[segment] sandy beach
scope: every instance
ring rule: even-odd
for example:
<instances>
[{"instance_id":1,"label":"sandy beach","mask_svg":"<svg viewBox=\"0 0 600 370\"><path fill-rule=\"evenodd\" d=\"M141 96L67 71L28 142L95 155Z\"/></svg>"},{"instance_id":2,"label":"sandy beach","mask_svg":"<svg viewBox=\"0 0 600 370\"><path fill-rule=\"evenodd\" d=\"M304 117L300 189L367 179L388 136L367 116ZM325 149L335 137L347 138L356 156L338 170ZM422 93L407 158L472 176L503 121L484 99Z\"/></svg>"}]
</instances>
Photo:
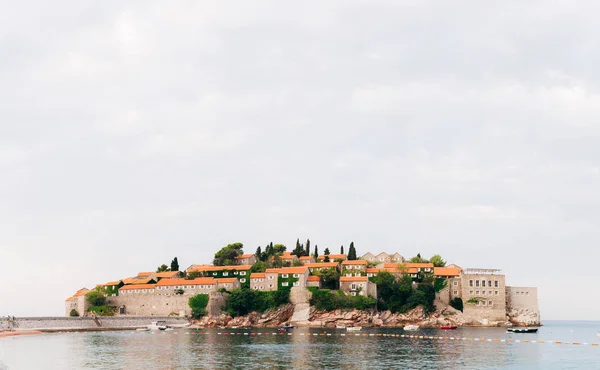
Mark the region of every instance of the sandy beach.
<instances>
[{"instance_id":1,"label":"sandy beach","mask_svg":"<svg viewBox=\"0 0 600 370\"><path fill-rule=\"evenodd\" d=\"M37 334L42 334L42 332L40 331L36 331L33 330L29 331L0 331L0 338L16 336L32 335Z\"/></svg>"}]
</instances>

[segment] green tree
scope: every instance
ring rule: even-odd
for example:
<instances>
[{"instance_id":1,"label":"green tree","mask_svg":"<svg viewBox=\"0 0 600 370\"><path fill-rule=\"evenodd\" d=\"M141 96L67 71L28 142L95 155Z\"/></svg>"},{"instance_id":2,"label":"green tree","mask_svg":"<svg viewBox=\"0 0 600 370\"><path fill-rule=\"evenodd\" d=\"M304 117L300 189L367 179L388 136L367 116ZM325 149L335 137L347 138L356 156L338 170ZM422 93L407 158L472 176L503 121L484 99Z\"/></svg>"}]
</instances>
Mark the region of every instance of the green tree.
<instances>
[{"instance_id":1,"label":"green tree","mask_svg":"<svg viewBox=\"0 0 600 370\"><path fill-rule=\"evenodd\" d=\"M206 294L198 294L189 298L188 304L191 309L192 313L192 317L199 318L207 314L206 308L208 304L209 300L209 296Z\"/></svg>"},{"instance_id":2,"label":"green tree","mask_svg":"<svg viewBox=\"0 0 600 370\"><path fill-rule=\"evenodd\" d=\"M340 252L340 254L344 254L344 247L345 246L341 245Z\"/></svg>"},{"instance_id":3,"label":"green tree","mask_svg":"<svg viewBox=\"0 0 600 370\"><path fill-rule=\"evenodd\" d=\"M159 266L156 271L158 273L163 272L165 272L169 271L169 267L165 264L163 264Z\"/></svg>"},{"instance_id":4,"label":"green tree","mask_svg":"<svg viewBox=\"0 0 600 370\"><path fill-rule=\"evenodd\" d=\"M268 264L266 262L262 261L257 261L253 266L252 265L251 272L264 272L268 268Z\"/></svg>"},{"instance_id":5,"label":"green tree","mask_svg":"<svg viewBox=\"0 0 600 370\"><path fill-rule=\"evenodd\" d=\"M243 254L243 243L236 243L230 244L220 250L215 254L213 262L214 266L224 266L233 265L237 256Z\"/></svg>"},{"instance_id":6,"label":"green tree","mask_svg":"<svg viewBox=\"0 0 600 370\"><path fill-rule=\"evenodd\" d=\"M310 241L308 238L306 242L305 252L305 256L310 256Z\"/></svg>"},{"instance_id":7,"label":"green tree","mask_svg":"<svg viewBox=\"0 0 600 370\"><path fill-rule=\"evenodd\" d=\"M420 253L418 253L418 254L410 259L410 262L413 263L425 263L430 262L421 257Z\"/></svg>"},{"instance_id":8,"label":"green tree","mask_svg":"<svg viewBox=\"0 0 600 370\"><path fill-rule=\"evenodd\" d=\"M255 251L255 255L257 259L257 260L262 261L262 251L260 246L258 246L256 252Z\"/></svg>"},{"instance_id":9,"label":"green tree","mask_svg":"<svg viewBox=\"0 0 600 370\"><path fill-rule=\"evenodd\" d=\"M273 246L274 254L279 254L279 255L283 254L286 250L287 248L285 245L281 244L277 244Z\"/></svg>"},{"instance_id":10,"label":"green tree","mask_svg":"<svg viewBox=\"0 0 600 370\"><path fill-rule=\"evenodd\" d=\"M73 309L70 310L70 312L69 316L74 317L78 317L79 315L78 311L77 310L73 308Z\"/></svg>"},{"instance_id":11,"label":"green tree","mask_svg":"<svg viewBox=\"0 0 600 370\"><path fill-rule=\"evenodd\" d=\"M323 287L327 289L338 289L339 284L340 274L336 268L330 268L328 269L322 269L319 274L321 278L323 283Z\"/></svg>"},{"instance_id":12,"label":"green tree","mask_svg":"<svg viewBox=\"0 0 600 370\"><path fill-rule=\"evenodd\" d=\"M464 308L463 301L460 297L456 297L450 301L450 306L462 312Z\"/></svg>"},{"instance_id":13,"label":"green tree","mask_svg":"<svg viewBox=\"0 0 600 370\"><path fill-rule=\"evenodd\" d=\"M348 260L356 260L357 258L355 247L353 242L351 242L349 247L348 256Z\"/></svg>"},{"instance_id":14,"label":"green tree","mask_svg":"<svg viewBox=\"0 0 600 370\"><path fill-rule=\"evenodd\" d=\"M313 256L314 256L315 261L316 261L319 255L318 250L318 245L315 245L315 248Z\"/></svg>"},{"instance_id":15,"label":"green tree","mask_svg":"<svg viewBox=\"0 0 600 370\"><path fill-rule=\"evenodd\" d=\"M442 255L436 254L432 256L429 261L436 267L443 267L446 265L446 261L443 260L441 256Z\"/></svg>"},{"instance_id":16,"label":"green tree","mask_svg":"<svg viewBox=\"0 0 600 370\"><path fill-rule=\"evenodd\" d=\"M171 263L171 266L170 271L179 271L179 266L177 257L174 257L174 258Z\"/></svg>"},{"instance_id":17,"label":"green tree","mask_svg":"<svg viewBox=\"0 0 600 370\"><path fill-rule=\"evenodd\" d=\"M296 247L292 252L292 254L297 256L298 258L304 255L305 251L303 246L300 244L299 239L297 239L296 246Z\"/></svg>"},{"instance_id":18,"label":"green tree","mask_svg":"<svg viewBox=\"0 0 600 370\"><path fill-rule=\"evenodd\" d=\"M97 289L90 292L86 295L86 299L91 306L105 306L106 304L106 295L98 289Z\"/></svg>"},{"instance_id":19,"label":"green tree","mask_svg":"<svg viewBox=\"0 0 600 370\"><path fill-rule=\"evenodd\" d=\"M324 252L324 262L330 262L330 257L329 259L330 252L328 248L326 248Z\"/></svg>"}]
</instances>

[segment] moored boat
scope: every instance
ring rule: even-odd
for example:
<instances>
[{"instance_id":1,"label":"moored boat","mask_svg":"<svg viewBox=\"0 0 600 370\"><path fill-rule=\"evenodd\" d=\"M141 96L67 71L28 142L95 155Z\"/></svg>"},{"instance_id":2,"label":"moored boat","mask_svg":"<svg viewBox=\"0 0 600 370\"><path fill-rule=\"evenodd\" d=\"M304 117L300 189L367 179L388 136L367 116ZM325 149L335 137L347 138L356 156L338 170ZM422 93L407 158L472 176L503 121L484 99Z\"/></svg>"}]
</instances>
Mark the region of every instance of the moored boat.
<instances>
[{"instance_id":1,"label":"moored boat","mask_svg":"<svg viewBox=\"0 0 600 370\"><path fill-rule=\"evenodd\" d=\"M530 328L526 327L524 328L509 328L508 327L507 332L512 333L537 333L538 329L539 328Z\"/></svg>"},{"instance_id":2,"label":"moored boat","mask_svg":"<svg viewBox=\"0 0 600 370\"><path fill-rule=\"evenodd\" d=\"M444 330L452 330L457 329L457 326L453 325L444 325L439 327L441 328L439 329Z\"/></svg>"},{"instance_id":3,"label":"moored boat","mask_svg":"<svg viewBox=\"0 0 600 370\"><path fill-rule=\"evenodd\" d=\"M406 327L405 325L403 329L406 331L414 331L419 330L419 326L415 325L407 325Z\"/></svg>"},{"instance_id":4,"label":"moored boat","mask_svg":"<svg viewBox=\"0 0 600 370\"><path fill-rule=\"evenodd\" d=\"M346 330L349 331L358 331L362 330L362 327L358 326L354 327L346 327Z\"/></svg>"},{"instance_id":5,"label":"moored boat","mask_svg":"<svg viewBox=\"0 0 600 370\"><path fill-rule=\"evenodd\" d=\"M168 327L165 321L157 321L153 322L149 325L147 327L148 330L159 330L163 331L167 329Z\"/></svg>"},{"instance_id":6,"label":"moored boat","mask_svg":"<svg viewBox=\"0 0 600 370\"><path fill-rule=\"evenodd\" d=\"M344 325L336 325L336 328L339 329L344 329L347 327Z\"/></svg>"}]
</instances>

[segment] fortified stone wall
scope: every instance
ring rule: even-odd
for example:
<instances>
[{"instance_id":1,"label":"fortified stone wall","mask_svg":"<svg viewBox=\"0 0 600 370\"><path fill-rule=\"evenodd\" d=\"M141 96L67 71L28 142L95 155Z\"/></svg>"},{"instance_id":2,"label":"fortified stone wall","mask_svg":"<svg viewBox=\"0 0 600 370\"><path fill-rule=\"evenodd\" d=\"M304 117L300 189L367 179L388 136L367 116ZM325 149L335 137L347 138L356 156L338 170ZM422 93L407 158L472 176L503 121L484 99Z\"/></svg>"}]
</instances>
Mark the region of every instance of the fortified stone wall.
<instances>
[{"instance_id":1,"label":"fortified stone wall","mask_svg":"<svg viewBox=\"0 0 600 370\"><path fill-rule=\"evenodd\" d=\"M157 316L149 317L128 317L122 316L120 317L100 317L96 318L88 317L24 317L15 319L14 324L5 317L0 317L0 330L71 330L100 329L130 329L144 327L157 320L164 320L169 324L184 324L188 322L186 318L172 317L161 317Z\"/></svg>"},{"instance_id":2,"label":"fortified stone wall","mask_svg":"<svg viewBox=\"0 0 600 370\"><path fill-rule=\"evenodd\" d=\"M117 314L141 316L167 316L172 315L187 316L191 315L191 310L188 304L189 298L193 295L166 295L144 294L130 294L128 295L121 295L108 298L108 305L118 307ZM124 306L124 313L120 310Z\"/></svg>"}]
</instances>

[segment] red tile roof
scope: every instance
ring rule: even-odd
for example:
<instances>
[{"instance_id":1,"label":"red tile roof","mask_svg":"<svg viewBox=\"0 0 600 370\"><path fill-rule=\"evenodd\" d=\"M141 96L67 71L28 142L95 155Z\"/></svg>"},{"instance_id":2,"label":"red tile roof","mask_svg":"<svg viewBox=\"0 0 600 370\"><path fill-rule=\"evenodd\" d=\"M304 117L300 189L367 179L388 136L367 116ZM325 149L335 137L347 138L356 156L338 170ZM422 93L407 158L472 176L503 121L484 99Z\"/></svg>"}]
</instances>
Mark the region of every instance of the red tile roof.
<instances>
[{"instance_id":1,"label":"red tile roof","mask_svg":"<svg viewBox=\"0 0 600 370\"><path fill-rule=\"evenodd\" d=\"M164 272L156 273L155 276L161 278L170 278L179 274L179 271L167 271L169 272Z\"/></svg>"},{"instance_id":2,"label":"red tile roof","mask_svg":"<svg viewBox=\"0 0 600 370\"><path fill-rule=\"evenodd\" d=\"M305 267L312 268L327 268L338 267L339 263L335 262L322 262L320 263L310 263L304 264Z\"/></svg>"},{"instance_id":3,"label":"red tile roof","mask_svg":"<svg viewBox=\"0 0 600 370\"><path fill-rule=\"evenodd\" d=\"M460 276L460 270L456 268L439 267L435 267L434 270L434 276Z\"/></svg>"},{"instance_id":4,"label":"red tile roof","mask_svg":"<svg viewBox=\"0 0 600 370\"><path fill-rule=\"evenodd\" d=\"M433 269L434 267L435 266L431 263L413 263L407 262L409 263L403 263L403 265L409 268L429 268Z\"/></svg>"},{"instance_id":5,"label":"red tile roof","mask_svg":"<svg viewBox=\"0 0 600 370\"><path fill-rule=\"evenodd\" d=\"M312 282L320 282L321 279L320 276L318 276L312 275L314 276L309 276L307 280L307 281Z\"/></svg>"},{"instance_id":6,"label":"red tile roof","mask_svg":"<svg viewBox=\"0 0 600 370\"><path fill-rule=\"evenodd\" d=\"M344 277L340 277L340 282L353 282L357 281L361 282L368 281L368 277L364 276L345 277L344 275Z\"/></svg>"},{"instance_id":7,"label":"red tile roof","mask_svg":"<svg viewBox=\"0 0 600 370\"><path fill-rule=\"evenodd\" d=\"M343 259L347 259L347 255L345 254L330 254L329 257L330 260ZM317 259L320 260L325 259L325 255L319 255Z\"/></svg>"},{"instance_id":8,"label":"red tile roof","mask_svg":"<svg viewBox=\"0 0 600 370\"><path fill-rule=\"evenodd\" d=\"M119 291L131 290L146 289L154 289L156 286L156 284L146 284L142 285L132 285L124 286L119 289Z\"/></svg>"},{"instance_id":9,"label":"red tile roof","mask_svg":"<svg viewBox=\"0 0 600 370\"><path fill-rule=\"evenodd\" d=\"M300 267L287 267L278 269L278 272L281 274L302 274L307 273L308 270L306 266L302 266Z\"/></svg>"},{"instance_id":10,"label":"red tile roof","mask_svg":"<svg viewBox=\"0 0 600 370\"><path fill-rule=\"evenodd\" d=\"M253 273L250 275L250 279L261 278L265 278L265 273Z\"/></svg>"},{"instance_id":11,"label":"red tile roof","mask_svg":"<svg viewBox=\"0 0 600 370\"><path fill-rule=\"evenodd\" d=\"M182 279L163 279L158 282L155 286L171 286L192 285L217 285L217 280L211 277L201 277L192 280Z\"/></svg>"},{"instance_id":12,"label":"red tile roof","mask_svg":"<svg viewBox=\"0 0 600 370\"><path fill-rule=\"evenodd\" d=\"M313 257L311 256L301 256L299 259L299 260L304 261L309 261L313 259Z\"/></svg>"},{"instance_id":13,"label":"red tile roof","mask_svg":"<svg viewBox=\"0 0 600 370\"><path fill-rule=\"evenodd\" d=\"M251 269L253 267L250 265L224 266L202 265L192 265L188 270L188 272L204 272L227 271L246 271Z\"/></svg>"},{"instance_id":14,"label":"red tile roof","mask_svg":"<svg viewBox=\"0 0 600 370\"><path fill-rule=\"evenodd\" d=\"M340 263L343 265L367 265L367 261L365 260L346 260Z\"/></svg>"},{"instance_id":15,"label":"red tile roof","mask_svg":"<svg viewBox=\"0 0 600 370\"><path fill-rule=\"evenodd\" d=\"M236 283L234 282L239 279L235 278L219 278L215 280L217 280L218 284L225 283Z\"/></svg>"},{"instance_id":16,"label":"red tile roof","mask_svg":"<svg viewBox=\"0 0 600 370\"><path fill-rule=\"evenodd\" d=\"M237 255L236 259L245 259L249 258L253 256L253 254L243 254L238 256Z\"/></svg>"}]
</instances>

